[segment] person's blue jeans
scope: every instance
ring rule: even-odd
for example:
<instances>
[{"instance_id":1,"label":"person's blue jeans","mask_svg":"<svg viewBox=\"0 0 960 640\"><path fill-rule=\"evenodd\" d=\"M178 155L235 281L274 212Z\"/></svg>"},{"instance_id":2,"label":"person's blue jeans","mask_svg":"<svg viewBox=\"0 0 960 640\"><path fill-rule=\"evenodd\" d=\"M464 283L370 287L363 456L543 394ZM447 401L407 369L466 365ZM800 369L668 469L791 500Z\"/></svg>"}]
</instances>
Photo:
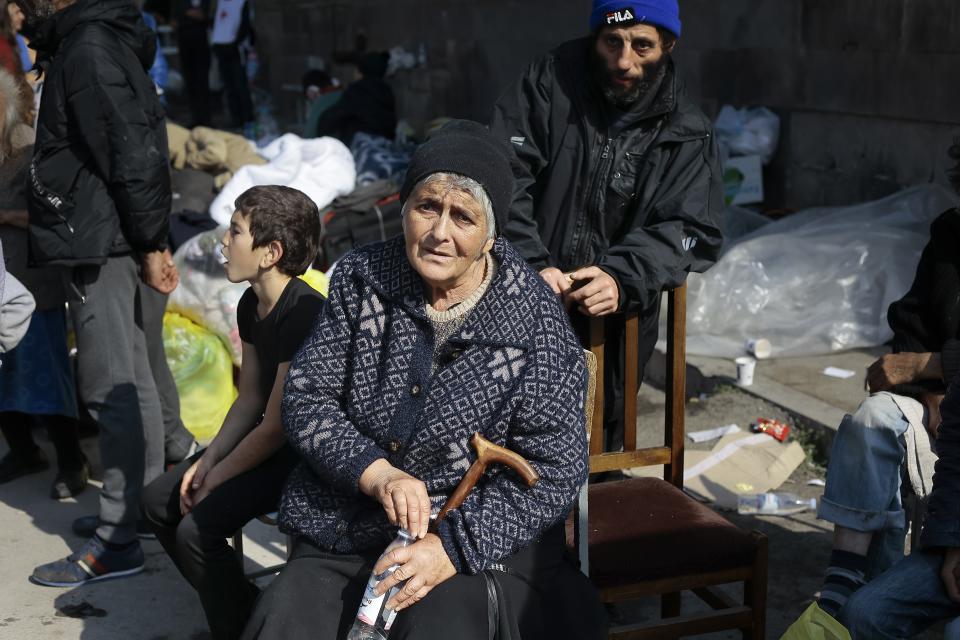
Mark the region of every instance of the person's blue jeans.
<instances>
[{"instance_id":1,"label":"person's blue jeans","mask_svg":"<svg viewBox=\"0 0 960 640\"><path fill-rule=\"evenodd\" d=\"M849 631L854 640L862 639L879 640L912 637L938 621L960 615L960 606L949 599L940 577L940 573L943 557L941 553L918 551L905 558L855 592L838 614L838 619ZM951 624L948 628L951 632L955 625Z\"/></svg>"},{"instance_id":2,"label":"person's blue jeans","mask_svg":"<svg viewBox=\"0 0 960 640\"><path fill-rule=\"evenodd\" d=\"M904 434L909 426L907 420L889 393L881 392L868 397L853 414L845 416L835 438L828 465L825 491L818 512L818 517L848 529L874 534L868 555L867 580L876 577L903 557L906 529L901 497L901 483L905 453Z\"/></svg>"}]
</instances>

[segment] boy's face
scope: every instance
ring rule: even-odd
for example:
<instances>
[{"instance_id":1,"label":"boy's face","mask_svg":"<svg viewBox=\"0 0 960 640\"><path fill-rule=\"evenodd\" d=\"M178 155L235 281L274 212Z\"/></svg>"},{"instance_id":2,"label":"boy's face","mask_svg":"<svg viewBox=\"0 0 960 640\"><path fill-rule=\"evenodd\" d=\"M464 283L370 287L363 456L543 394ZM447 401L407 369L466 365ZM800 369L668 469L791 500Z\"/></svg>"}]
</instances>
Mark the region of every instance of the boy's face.
<instances>
[{"instance_id":1,"label":"boy's face","mask_svg":"<svg viewBox=\"0 0 960 640\"><path fill-rule=\"evenodd\" d=\"M248 221L238 209L232 216L229 228L221 239L223 246L222 253L226 260L225 267L228 279L234 283L254 280L260 273L262 268L267 266L267 255L269 251L269 245L253 249L253 238L250 232Z\"/></svg>"}]
</instances>

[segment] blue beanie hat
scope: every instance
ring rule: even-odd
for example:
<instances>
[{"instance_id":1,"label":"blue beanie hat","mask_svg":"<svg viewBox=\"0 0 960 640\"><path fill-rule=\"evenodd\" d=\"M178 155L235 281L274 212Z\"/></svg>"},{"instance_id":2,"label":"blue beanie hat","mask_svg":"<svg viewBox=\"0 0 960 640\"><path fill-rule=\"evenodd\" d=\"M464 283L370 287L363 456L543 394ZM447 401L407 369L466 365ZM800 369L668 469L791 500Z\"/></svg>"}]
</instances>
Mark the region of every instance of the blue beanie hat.
<instances>
[{"instance_id":1,"label":"blue beanie hat","mask_svg":"<svg viewBox=\"0 0 960 640\"><path fill-rule=\"evenodd\" d=\"M593 0L593 7L590 17L590 30L605 26L616 26L627 23L639 22L660 27L672 33L679 39L681 32L681 24L677 0Z\"/></svg>"}]
</instances>

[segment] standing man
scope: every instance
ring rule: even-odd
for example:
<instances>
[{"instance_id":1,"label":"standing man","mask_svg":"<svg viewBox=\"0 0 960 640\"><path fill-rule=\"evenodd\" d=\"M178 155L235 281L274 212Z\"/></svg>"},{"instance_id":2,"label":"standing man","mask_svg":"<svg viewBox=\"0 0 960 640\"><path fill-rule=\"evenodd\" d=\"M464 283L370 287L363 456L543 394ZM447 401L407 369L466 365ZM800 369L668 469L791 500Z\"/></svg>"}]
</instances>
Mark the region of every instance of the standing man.
<instances>
[{"instance_id":1,"label":"standing man","mask_svg":"<svg viewBox=\"0 0 960 640\"><path fill-rule=\"evenodd\" d=\"M211 125L209 77L211 55L208 31L210 24L211 0L175 0L174 6L180 67L184 80L184 87L189 102L192 119L188 128Z\"/></svg>"},{"instance_id":2,"label":"standing man","mask_svg":"<svg viewBox=\"0 0 960 640\"><path fill-rule=\"evenodd\" d=\"M217 58L231 121L231 129L242 130L245 136L255 140L255 131L254 110L245 66L240 47L249 37L252 41L254 33L251 21L249 0L218 0L213 24L212 37L213 51Z\"/></svg>"},{"instance_id":3,"label":"standing man","mask_svg":"<svg viewBox=\"0 0 960 640\"><path fill-rule=\"evenodd\" d=\"M30 258L35 264L71 267L69 305L78 346L78 385L80 396L99 425L103 481L98 528L88 542L68 558L36 567L32 581L51 586L74 586L90 581L135 574L143 569L143 554L136 536L138 504L145 473L163 459L163 423L159 399L149 361L144 326L150 312L138 290L141 280L161 293L170 293L179 279L166 245L171 199L164 116L153 84L146 72L154 61L156 38L129 0L17 0L37 32L33 43L46 77L40 109L28 194Z\"/></svg>"},{"instance_id":4,"label":"standing man","mask_svg":"<svg viewBox=\"0 0 960 640\"><path fill-rule=\"evenodd\" d=\"M530 65L518 82L497 102L492 122L493 132L511 142L516 157L517 189L505 234L570 308L577 307L572 319L582 339L587 338L589 317L606 317L605 397L608 444L615 447L622 438L623 311L640 312L639 360L642 371L656 343L660 292L683 283L689 271L703 272L716 261L722 244L722 184L718 150L709 120L687 96L671 57L681 32L677 0L594 0L588 37L565 43Z\"/></svg>"}]
</instances>

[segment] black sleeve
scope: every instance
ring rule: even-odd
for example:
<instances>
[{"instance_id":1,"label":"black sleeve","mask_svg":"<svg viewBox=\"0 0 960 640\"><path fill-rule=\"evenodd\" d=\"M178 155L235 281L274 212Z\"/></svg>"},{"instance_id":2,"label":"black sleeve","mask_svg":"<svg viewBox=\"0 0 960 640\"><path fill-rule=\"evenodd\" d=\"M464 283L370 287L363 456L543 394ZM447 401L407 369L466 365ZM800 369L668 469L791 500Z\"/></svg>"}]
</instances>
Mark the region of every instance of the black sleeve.
<instances>
[{"instance_id":1,"label":"black sleeve","mask_svg":"<svg viewBox=\"0 0 960 640\"><path fill-rule=\"evenodd\" d=\"M237 315L238 331L241 341L251 344L253 343L252 326L255 316L255 311L258 300L251 286L245 291L237 305Z\"/></svg>"},{"instance_id":2,"label":"black sleeve","mask_svg":"<svg viewBox=\"0 0 960 640\"><path fill-rule=\"evenodd\" d=\"M277 353L277 362L290 362L301 346L309 335L324 304L324 299L306 284L298 279L297 283L310 291L299 294L282 320L278 328Z\"/></svg>"},{"instance_id":3,"label":"black sleeve","mask_svg":"<svg viewBox=\"0 0 960 640\"><path fill-rule=\"evenodd\" d=\"M711 135L702 139L682 142L665 162L667 167L651 205L651 211L642 224L637 224L616 244L611 246L597 259L597 265L617 280L620 290L620 310L631 311L649 308L658 302L661 291L681 285L690 271L704 272L717 261L722 247L723 205L723 188L716 137Z\"/></svg>"},{"instance_id":4,"label":"black sleeve","mask_svg":"<svg viewBox=\"0 0 960 640\"><path fill-rule=\"evenodd\" d=\"M550 255L539 234L539 229L534 217L534 193L538 176L548 164L550 101L547 83L552 74L548 59L544 58L530 65L522 77L500 97L494 108L490 128L493 134L508 143L514 154L511 162L515 179L514 194L504 234L517 249L526 261L539 270L548 266Z\"/></svg>"},{"instance_id":5,"label":"black sleeve","mask_svg":"<svg viewBox=\"0 0 960 640\"><path fill-rule=\"evenodd\" d=\"M933 487L921 538L922 547L960 547L960 379L953 379L941 404L941 425L938 431L936 446L938 455L933 482Z\"/></svg>"},{"instance_id":6,"label":"black sleeve","mask_svg":"<svg viewBox=\"0 0 960 640\"><path fill-rule=\"evenodd\" d=\"M958 229L957 218L960 214L952 208L939 216L931 225L929 242L923 249L913 283L904 297L892 304L888 311L888 323L894 332L893 347L894 352L938 352L945 348L945 341L957 338L957 318L960 307L957 293L960 289L960 261L957 257ZM953 379L945 371L944 382Z\"/></svg>"},{"instance_id":7,"label":"black sleeve","mask_svg":"<svg viewBox=\"0 0 960 640\"><path fill-rule=\"evenodd\" d=\"M169 230L169 219L172 197L166 139L143 104L143 97L136 92L127 70L118 62L117 55L109 50L105 37L99 37L95 31L89 30L90 36L72 50L67 71L67 108L69 117L82 124L77 130L85 145L98 176L106 183L117 210L125 239L136 251L147 252L166 249Z\"/></svg>"}]
</instances>

